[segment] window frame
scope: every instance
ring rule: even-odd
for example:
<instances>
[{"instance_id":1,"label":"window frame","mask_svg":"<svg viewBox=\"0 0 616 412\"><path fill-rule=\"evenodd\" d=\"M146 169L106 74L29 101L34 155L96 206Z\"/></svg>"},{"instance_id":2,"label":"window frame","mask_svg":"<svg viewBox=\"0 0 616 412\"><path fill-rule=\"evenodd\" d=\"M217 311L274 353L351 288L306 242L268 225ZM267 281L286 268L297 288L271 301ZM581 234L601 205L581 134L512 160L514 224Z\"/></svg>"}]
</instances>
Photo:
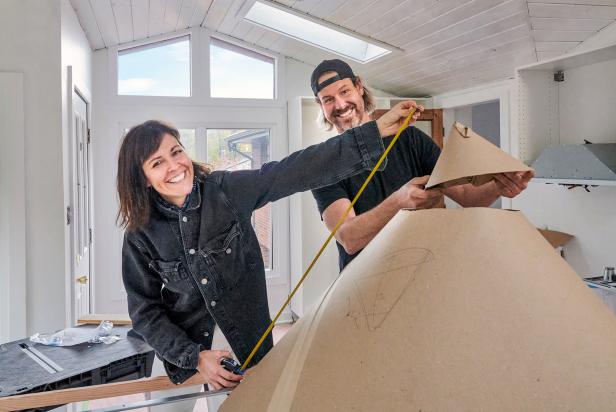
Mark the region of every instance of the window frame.
<instances>
[{"instance_id":1,"label":"window frame","mask_svg":"<svg viewBox=\"0 0 616 412\"><path fill-rule=\"evenodd\" d=\"M232 38L217 33L214 35L209 35L208 40L207 57L208 61L207 72L208 86L207 91L208 95L213 101L218 102L252 101L259 102L268 102L277 101L280 88L278 82L279 72L278 68L280 59L276 55L254 46L248 46ZM270 58L273 60L273 99L249 98L241 98L215 97L211 96L211 74L210 57L211 53L212 39L220 41L250 52Z\"/></svg>"},{"instance_id":2,"label":"window frame","mask_svg":"<svg viewBox=\"0 0 616 412\"><path fill-rule=\"evenodd\" d=\"M164 106L168 105L181 106L212 106L233 108L256 107L268 108L272 107L281 108L286 108L285 81L285 59L278 54L260 48L253 45L249 45L225 35L200 27L195 27L170 34L155 36L146 39L108 48L102 51L106 56L107 64L95 65L103 70L109 70L106 74L111 81L111 87L103 89L102 93L110 104L119 105ZM118 51L182 37L190 35L191 71L191 96L187 97L173 96L158 96L118 95ZM274 59L274 99L228 98L211 98L210 93L210 37L214 37L220 40ZM97 59L95 53L95 64Z\"/></svg>"},{"instance_id":3,"label":"window frame","mask_svg":"<svg viewBox=\"0 0 616 412\"><path fill-rule=\"evenodd\" d=\"M194 30L184 30L170 34L153 37L113 47L108 49L110 77L113 81L111 90L106 90L114 100L121 104L149 104L153 102L161 104L177 104L183 101L187 103L192 102L197 88L195 72L198 68L195 59L196 55L194 51L199 42L198 36ZM118 89L119 76L118 71L119 59L119 55L122 51L141 47L145 47L178 39L184 37L188 37L189 41L190 67L190 96L160 96L138 95L120 95Z\"/></svg>"},{"instance_id":4,"label":"window frame","mask_svg":"<svg viewBox=\"0 0 616 412\"><path fill-rule=\"evenodd\" d=\"M266 281L267 285L282 285L289 284L290 268L289 225L289 197L271 203L272 245L272 269L265 269ZM207 129L268 129L270 141L270 161L281 159L287 155L287 148L281 138L285 136L282 126L271 122L187 122L177 121L172 124L179 129L195 129L195 139L207 139Z\"/></svg>"},{"instance_id":5,"label":"window frame","mask_svg":"<svg viewBox=\"0 0 616 412\"><path fill-rule=\"evenodd\" d=\"M212 99L209 95L209 39L212 34L225 41L230 41L228 37L201 27L196 27L169 35L152 37L143 42L132 42L121 46L126 48L191 33L191 47L192 97L117 96L117 46L95 51L93 55L93 85L99 97L93 108L95 129L99 130L93 139L95 158L93 162L95 184L102 188L114 188L116 178L100 167L100 162L108 163L111 151L118 152L124 128L129 128L149 119L158 119L166 121L181 129L195 128L199 126L228 129L257 128L270 128L270 160L278 160L288 155L288 117L286 82L286 58L273 52L265 52L276 57L276 87L279 92L275 99ZM266 271L266 281L270 303L270 312L273 316L287 297L291 289L290 222L290 211L291 197L272 203L273 245L273 271ZM96 249L105 257L104 261L117 266L121 260L120 254L124 231L114 225L116 207L103 208L102 214L96 214L95 227L99 227L98 238L104 240L99 244L114 245ZM121 308L126 306L126 293L120 278L111 275L105 278L105 287L94 292L103 307ZM95 202L109 203L108 199L116 197L101 194L108 189L94 192ZM250 45L239 43L243 47L262 51ZM284 313L285 319L290 319L290 312L288 308ZM102 265L103 270L107 270L107 265Z\"/></svg>"}]
</instances>

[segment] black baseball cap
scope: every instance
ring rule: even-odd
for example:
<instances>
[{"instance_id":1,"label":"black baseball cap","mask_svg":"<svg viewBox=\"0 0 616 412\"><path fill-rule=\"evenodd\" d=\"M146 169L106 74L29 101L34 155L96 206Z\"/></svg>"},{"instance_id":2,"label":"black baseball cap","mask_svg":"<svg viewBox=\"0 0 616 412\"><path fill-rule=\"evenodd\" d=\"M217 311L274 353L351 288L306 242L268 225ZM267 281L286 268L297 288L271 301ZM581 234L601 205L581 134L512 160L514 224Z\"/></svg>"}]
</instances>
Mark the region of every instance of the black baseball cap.
<instances>
[{"instance_id":1,"label":"black baseball cap","mask_svg":"<svg viewBox=\"0 0 616 412\"><path fill-rule=\"evenodd\" d=\"M311 77L311 87L316 97L318 92L327 86L339 80L347 78L354 79L355 76L350 66L344 61L337 59L330 60L324 60L313 70ZM319 78L326 72L334 72L338 74L320 83L317 83Z\"/></svg>"}]
</instances>

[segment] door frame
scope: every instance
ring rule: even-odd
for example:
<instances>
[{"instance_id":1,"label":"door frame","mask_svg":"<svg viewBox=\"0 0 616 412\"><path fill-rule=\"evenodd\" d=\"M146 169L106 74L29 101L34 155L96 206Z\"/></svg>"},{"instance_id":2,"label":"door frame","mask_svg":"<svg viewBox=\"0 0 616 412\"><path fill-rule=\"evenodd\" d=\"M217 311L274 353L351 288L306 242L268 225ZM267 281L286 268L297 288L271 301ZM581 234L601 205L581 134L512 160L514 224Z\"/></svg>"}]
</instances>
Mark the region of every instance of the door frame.
<instances>
[{"instance_id":1,"label":"door frame","mask_svg":"<svg viewBox=\"0 0 616 412\"><path fill-rule=\"evenodd\" d=\"M439 95L433 97L433 104L443 109L452 109L459 107L473 105L495 101L499 101L500 143L500 148L505 152L515 157L519 157L517 150L517 123L510 120L516 118L515 114L517 109L515 92L512 79L443 94ZM512 199L504 197L502 197L501 209L512 209Z\"/></svg>"},{"instance_id":2,"label":"door frame","mask_svg":"<svg viewBox=\"0 0 616 412\"><path fill-rule=\"evenodd\" d=\"M67 198L68 202L65 207L72 206L72 222L75 218L74 210L73 175L73 163L74 158L73 147L76 136L73 117L73 92L79 94L86 104L86 113L88 128L92 129L91 109L92 102L91 93L87 88L80 84L73 74L72 66L68 65L67 70L67 109L68 155L66 161L68 172ZM70 309L67 314L67 322L69 326L75 325L77 321L76 316L76 303L73 243L74 237L73 231L75 227L66 223L66 216L64 216L66 231L66 253L65 260L68 264L67 270L68 274L66 289L67 302L66 307ZM90 257L89 270L89 309L94 312L95 304L95 295L94 291L95 285L94 266L94 230L93 225L94 219L93 186L92 144L88 147L88 188L89 224L92 231L92 237L89 248Z\"/></svg>"},{"instance_id":3,"label":"door frame","mask_svg":"<svg viewBox=\"0 0 616 412\"><path fill-rule=\"evenodd\" d=\"M439 108L435 109L424 109L417 121L429 121L431 124L431 137L439 148L443 149L443 137L444 133L443 124L443 109ZM375 109L372 115L372 119L375 120L379 118L391 109Z\"/></svg>"}]
</instances>

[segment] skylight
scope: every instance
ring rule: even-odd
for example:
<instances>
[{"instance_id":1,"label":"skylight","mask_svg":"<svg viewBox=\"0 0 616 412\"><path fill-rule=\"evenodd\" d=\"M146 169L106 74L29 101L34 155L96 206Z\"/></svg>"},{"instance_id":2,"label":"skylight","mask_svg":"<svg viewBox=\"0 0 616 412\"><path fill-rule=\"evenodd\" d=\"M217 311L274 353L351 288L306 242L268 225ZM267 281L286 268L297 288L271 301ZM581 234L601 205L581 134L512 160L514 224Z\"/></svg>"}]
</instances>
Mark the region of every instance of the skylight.
<instances>
[{"instance_id":1,"label":"skylight","mask_svg":"<svg viewBox=\"0 0 616 412\"><path fill-rule=\"evenodd\" d=\"M256 1L244 17L248 21L320 48L340 55L361 63L366 63L392 52L390 48L385 48L384 44L372 40L368 41L361 39L356 34L349 32L344 32L339 28L333 29L328 23L279 5L268 2Z\"/></svg>"}]
</instances>

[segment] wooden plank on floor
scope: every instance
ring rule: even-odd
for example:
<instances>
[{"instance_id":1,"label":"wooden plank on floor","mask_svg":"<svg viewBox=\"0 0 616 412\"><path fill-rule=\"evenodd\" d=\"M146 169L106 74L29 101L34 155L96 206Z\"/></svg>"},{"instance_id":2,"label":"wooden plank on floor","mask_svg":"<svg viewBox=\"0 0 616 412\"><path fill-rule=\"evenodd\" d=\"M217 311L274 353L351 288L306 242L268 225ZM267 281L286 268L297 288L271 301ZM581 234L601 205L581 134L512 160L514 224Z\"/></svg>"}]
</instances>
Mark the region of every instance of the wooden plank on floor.
<instances>
[{"instance_id":1,"label":"wooden plank on floor","mask_svg":"<svg viewBox=\"0 0 616 412\"><path fill-rule=\"evenodd\" d=\"M94 324L98 325L101 322L106 320L110 321L115 325L132 325L132 322L128 314L88 314L90 315L85 315L78 319L77 323L78 325L89 324Z\"/></svg>"},{"instance_id":2,"label":"wooden plank on floor","mask_svg":"<svg viewBox=\"0 0 616 412\"><path fill-rule=\"evenodd\" d=\"M166 377L162 376L131 381L52 391L12 396L8 397L0 398L0 411L10 411L35 408L41 408L47 406L61 405L69 403L141 393L199 385L203 385L205 383L200 375L195 375L182 385L177 385L172 382Z\"/></svg>"}]
</instances>

